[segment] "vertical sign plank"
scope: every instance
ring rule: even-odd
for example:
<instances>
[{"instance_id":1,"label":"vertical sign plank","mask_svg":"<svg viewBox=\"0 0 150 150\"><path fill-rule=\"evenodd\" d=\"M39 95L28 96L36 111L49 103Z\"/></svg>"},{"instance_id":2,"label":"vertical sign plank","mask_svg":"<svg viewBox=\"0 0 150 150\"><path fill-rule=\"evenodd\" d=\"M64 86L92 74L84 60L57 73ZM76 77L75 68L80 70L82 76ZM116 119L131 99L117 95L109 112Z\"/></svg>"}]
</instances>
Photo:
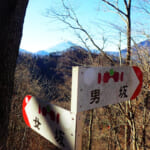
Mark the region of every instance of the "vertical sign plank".
<instances>
[{"instance_id":1,"label":"vertical sign plank","mask_svg":"<svg viewBox=\"0 0 150 150\"><path fill-rule=\"evenodd\" d=\"M79 101L78 103L79 100L78 94L79 88L78 90L79 86L79 67L73 67L72 70L72 85L71 100L71 112L73 112L77 114L78 110L77 112L78 106Z\"/></svg>"},{"instance_id":2,"label":"vertical sign plank","mask_svg":"<svg viewBox=\"0 0 150 150\"><path fill-rule=\"evenodd\" d=\"M82 150L82 129L83 131L82 126L83 121L82 118L82 112L79 112L76 117L76 137L75 146L75 150Z\"/></svg>"}]
</instances>

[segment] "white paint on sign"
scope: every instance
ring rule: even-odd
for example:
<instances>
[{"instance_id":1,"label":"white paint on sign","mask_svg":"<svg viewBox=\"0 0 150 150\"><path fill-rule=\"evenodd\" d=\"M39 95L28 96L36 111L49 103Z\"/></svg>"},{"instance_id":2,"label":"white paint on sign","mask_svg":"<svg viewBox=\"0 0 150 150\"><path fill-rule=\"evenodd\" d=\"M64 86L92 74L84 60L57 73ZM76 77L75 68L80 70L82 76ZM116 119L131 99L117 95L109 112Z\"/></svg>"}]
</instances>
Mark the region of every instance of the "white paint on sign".
<instances>
[{"instance_id":1,"label":"white paint on sign","mask_svg":"<svg viewBox=\"0 0 150 150\"><path fill-rule=\"evenodd\" d=\"M63 128L68 129L72 127L72 118L70 116L70 112L68 111L66 111L62 113L62 117L60 119L61 125L62 123Z\"/></svg>"},{"instance_id":2,"label":"white paint on sign","mask_svg":"<svg viewBox=\"0 0 150 150\"><path fill-rule=\"evenodd\" d=\"M125 100L134 99L139 93L141 89L142 85L142 74L141 70L137 67L133 66L135 67L123 66L125 67L94 67L90 68L80 67L73 67L72 74L72 95L71 108L71 112L75 112L75 113L83 111L100 107L105 106L110 104L114 104L125 101Z\"/></svg>"},{"instance_id":3,"label":"white paint on sign","mask_svg":"<svg viewBox=\"0 0 150 150\"><path fill-rule=\"evenodd\" d=\"M93 68L91 68L87 69L84 73L84 78L83 79L85 84L89 86L93 83L96 77L96 74Z\"/></svg>"}]
</instances>

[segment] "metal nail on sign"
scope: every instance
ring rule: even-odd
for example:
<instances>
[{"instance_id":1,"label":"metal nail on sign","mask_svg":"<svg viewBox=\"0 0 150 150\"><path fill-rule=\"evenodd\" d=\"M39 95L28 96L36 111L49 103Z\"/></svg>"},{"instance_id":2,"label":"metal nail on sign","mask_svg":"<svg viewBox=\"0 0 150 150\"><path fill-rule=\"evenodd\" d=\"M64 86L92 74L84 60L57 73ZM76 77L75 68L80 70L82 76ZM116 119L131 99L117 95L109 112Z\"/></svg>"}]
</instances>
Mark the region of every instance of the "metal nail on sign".
<instances>
[{"instance_id":1,"label":"metal nail on sign","mask_svg":"<svg viewBox=\"0 0 150 150\"><path fill-rule=\"evenodd\" d=\"M136 98L139 93L140 93L142 85L143 76L141 71L138 67L134 66L132 67L128 66L124 66L122 67L93 67L89 68L83 67L73 67L72 74L72 96L71 107L71 111L76 113L79 112L104 106L111 104L115 104L127 100Z\"/></svg>"},{"instance_id":2,"label":"metal nail on sign","mask_svg":"<svg viewBox=\"0 0 150 150\"><path fill-rule=\"evenodd\" d=\"M22 110L24 119L26 124L35 131L57 146L64 150L71 150L75 149L76 135L76 131L77 125L76 127L77 118L75 114L69 111L55 105L51 104L48 102L41 101L29 95L25 97L23 101L23 106Z\"/></svg>"}]
</instances>

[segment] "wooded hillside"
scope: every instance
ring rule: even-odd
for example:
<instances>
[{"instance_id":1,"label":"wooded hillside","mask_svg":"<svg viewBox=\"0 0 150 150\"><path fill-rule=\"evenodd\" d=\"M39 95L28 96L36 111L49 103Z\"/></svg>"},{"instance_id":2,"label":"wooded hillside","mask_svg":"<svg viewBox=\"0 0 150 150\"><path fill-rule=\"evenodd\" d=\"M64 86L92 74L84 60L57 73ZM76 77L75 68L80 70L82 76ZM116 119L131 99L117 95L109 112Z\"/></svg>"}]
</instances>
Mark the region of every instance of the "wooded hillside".
<instances>
[{"instance_id":1,"label":"wooded hillside","mask_svg":"<svg viewBox=\"0 0 150 150\"><path fill-rule=\"evenodd\" d=\"M25 150L29 149L36 150L42 150L57 149L55 146L36 133L26 126L23 119L22 114L22 102L24 97L29 94L44 100L50 101L50 102L70 110L71 88L71 78L72 66L106 66L110 65L106 58L103 55L94 53L91 54L93 58L94 62L89 64L89 53L85 50L80 47L75 47L69 49L61 54L57 55L57 53L52 53L48 56L36 56L24 53L21 53L18 58L16 70L15 75L15 88L13 96L10 117L8 144L8 149ZM97 150L104 149L118 150L124 149L125 127L126 124L125 119L126 114L124 114L124 103L122 103L93 110L93 114L91 111L84 112L83 118L83 127L82 136L83 150L88 150L91 143L91 149ZM129 120L135 123L135 128L136 142L138 145L139 149L142 149L143 143L145 141L145 147L149 148L149 134L150 129L148 125L149 123L149 94L148 83L146 82L149 78L148 72L149 64L145 69L147 61L145 59L144 53L143 55L139 55L140 59L137 61L134 61L133 63L140 66L144 73L144 82L142 91L140 96L136 100L131 101L132 105L129 110ZM119 58L115 58L115 65L119 65ZM131 136L129 143L131 144L134 136ZM145 61L145 65L143 67L143 62L138 61L140 60ZM132 128L132 122L131 124L130 128ZM91 116L93 120L91 121Z\"/></svg>"}]
</instances>

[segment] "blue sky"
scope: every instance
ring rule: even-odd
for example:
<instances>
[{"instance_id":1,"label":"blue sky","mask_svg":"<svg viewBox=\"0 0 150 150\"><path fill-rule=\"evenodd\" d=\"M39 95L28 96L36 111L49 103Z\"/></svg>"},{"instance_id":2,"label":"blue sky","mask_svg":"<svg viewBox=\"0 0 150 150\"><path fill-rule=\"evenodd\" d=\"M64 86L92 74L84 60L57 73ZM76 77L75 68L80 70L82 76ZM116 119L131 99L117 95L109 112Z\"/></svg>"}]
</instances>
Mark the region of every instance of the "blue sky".
<instances>
[{"instance_id":1,"label":"blue sky","mask_svg":"<svg viewBox=\"0 0 150 150\"><path fill-rule=\"evenodd\" d=\"M46 17L46 13L47 9L55 9L60 12L63 11L60 2L62 0L30 0L27 8L24 25L23 34L20 47L21 48L34 52L52 47L62 42L67 41L71 41L76 44L83 45L72 30L62 23L51 17ZM118 25L124 29L125 25L117 14L111 12L107 6L107 5L103 3L99 0L88 0L84 1L78 0L69 0L69 1L76 13L81 23L89 32L95 40L98 45L102 48L102 37L104 37L108 40L106 40L105 50L111 50L116 51L119 38L119 31L113 28L109 23ZM134 31L137 27L141 30L142 28L149 30L149 22L147 18L150 16L143 15L143 13L133 8L132 17L134 22L132 25L133 30L133 34L139 41L143 40L143 36L141 36ZM122 48L126 48L125 34L122 37L123 42L122 43ZM123 0L121 0L120 7L124 9L123 4ZM138 5L134 0L133 6ZM94 47L89 43L90 48L94 49Z\"/></svg>"}]
</instances>

